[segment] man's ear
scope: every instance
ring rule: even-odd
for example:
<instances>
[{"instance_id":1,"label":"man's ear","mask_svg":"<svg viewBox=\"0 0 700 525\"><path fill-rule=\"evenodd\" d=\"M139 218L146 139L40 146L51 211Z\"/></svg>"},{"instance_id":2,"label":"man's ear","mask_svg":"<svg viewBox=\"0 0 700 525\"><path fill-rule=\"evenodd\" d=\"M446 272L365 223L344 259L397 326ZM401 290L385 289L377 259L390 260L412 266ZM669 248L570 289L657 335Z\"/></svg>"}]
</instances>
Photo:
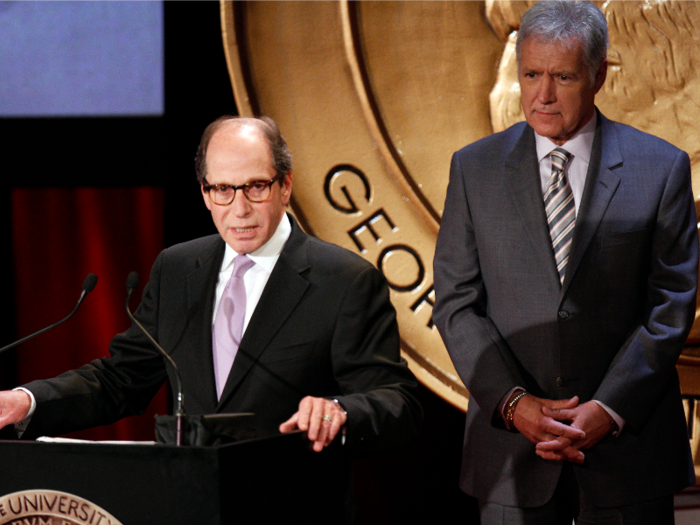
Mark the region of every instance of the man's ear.
<instances>
[{"instance_id":1,"label":"man's ear","mask_svg":"<svg viewBox=\"0 0 700 525\"><path fill-rule=\"evenodd\" d=\"M607 75L608 67L608 62L606 58L600 65L596 73L595 81L594 86L594 93L597 94L602 87L606 79Z\"/></svg>"},{"instance_id":2,"label":"man's ear","mask_svg":"<svg viewBox=\"0 0 700 525\"><path fill-rule=\"evenodd\" d=\"M284 176L282 184L281 191L282 203L286 206L289 202L291 198L292 186L292 172L290 171Z\"/></svg>"}]
</instances>

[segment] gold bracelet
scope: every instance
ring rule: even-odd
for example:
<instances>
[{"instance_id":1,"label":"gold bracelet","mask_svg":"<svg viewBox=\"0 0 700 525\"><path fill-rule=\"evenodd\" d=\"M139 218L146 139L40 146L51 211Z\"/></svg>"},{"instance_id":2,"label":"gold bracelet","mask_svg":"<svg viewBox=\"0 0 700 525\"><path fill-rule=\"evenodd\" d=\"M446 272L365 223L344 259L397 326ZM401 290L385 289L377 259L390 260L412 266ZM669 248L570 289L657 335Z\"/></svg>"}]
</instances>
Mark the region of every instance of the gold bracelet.
<instances>
[{"instance_id":1,"label":"gold bracelet","mask_svg":"<svg viewBox=\"0 0 700 525\"><path fill-rule=\"evenodd\" d=\"M508 404L506 412L505 417L507 423L512 423L516 407L521 398L525 396L527 393L526 391L522 391L512 399Z\"/></svg>"}]
</instances>

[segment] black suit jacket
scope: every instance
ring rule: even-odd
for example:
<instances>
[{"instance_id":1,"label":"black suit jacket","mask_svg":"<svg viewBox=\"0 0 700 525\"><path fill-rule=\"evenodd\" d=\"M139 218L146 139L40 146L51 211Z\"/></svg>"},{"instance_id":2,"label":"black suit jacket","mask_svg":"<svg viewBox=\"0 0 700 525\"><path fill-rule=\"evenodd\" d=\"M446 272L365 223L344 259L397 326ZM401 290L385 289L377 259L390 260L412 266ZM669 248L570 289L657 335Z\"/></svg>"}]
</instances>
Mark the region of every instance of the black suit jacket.
<instances>
[{"instance_id":1,"label":"black suit jacket","mask_svg":"<svg viewBox=\"0 0 700 525\"><path fill-rule=\"evenodd\" d=\"M610 436L586 452L585 464L574 467L579 484L592 503L599 506L623 505L674 493L695 481L675 364L694 318L698 270L698 237L688 155L662 140L600 116L563 286L559 286L543 204L533 130L523 122L455 152L435 260L435 322L469 394L461 488L479 498L506 505L539 506L551 499L562 465L536 457L535 446L522 436L506 430L496 408L510 388L520 385L540 398L563 399L578 395L582 403L596 398L614 410L627 422L619 438Z\"/></svg>"},{"instance_id":2,"label":"black suit jacket","mask_svg":"<svg viewBox=\"0 0 700 525\"><path fill-rule=\"evenodd\" d=\"M416 382L400 355L397 323L384 278L376 268L349 251L306 235L291 216L292 231L249 323L220 401L216 400L211 344L214 290L226 245L217 234L165 249L156 259L136 317L177 363L182 376L185 405L188 414L255 412L259 437L277 434L279 425L297 411L299 401L306 395L337 398L348 413L345 448L361 452L378 452L407 443L416 436L423 415L415 396ZM175 385L173 372L135 326L113 338L109 356L53 379L25 385L35 396L38 404L25 436L53 435L111 422L125 416L141 413L168 375Z\"/></svg>"}]
</instances>

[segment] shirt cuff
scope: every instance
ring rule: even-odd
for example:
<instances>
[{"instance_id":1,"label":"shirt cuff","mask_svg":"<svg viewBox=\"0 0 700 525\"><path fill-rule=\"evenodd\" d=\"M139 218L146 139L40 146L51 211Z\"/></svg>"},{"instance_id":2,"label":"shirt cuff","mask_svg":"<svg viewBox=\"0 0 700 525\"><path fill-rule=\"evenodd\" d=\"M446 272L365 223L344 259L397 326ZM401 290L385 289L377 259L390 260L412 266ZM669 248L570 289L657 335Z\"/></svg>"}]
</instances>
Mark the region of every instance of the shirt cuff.
<instances>
[{"instance_id":1,"label":"shirt cuff","mask_svg":"<svg viewBox=\"0 0 700 525\"><path fill-rule=\"evenodd\" d=\"M617 438L622 431L625 425L625 420L620 417L616 412L603 403L597 400L592 400L596 403L607 412L609 416L613 419L617 426L617 429L612 432L612 435Z\"/></svg>"},{"instance_id":2,"label":"shirt cuff","mask_svg":"<svg viewBox=\"0 0 700 525\"><path fill-rule=\"evenodd\" d=\"M342 426L341 445L345 445L346 440L347 428L347 421L348 413L339 401L338 399L333 399L332 401L345 413L346 419L346 424Z\"/></svg>"},{"instance_id":3,"label":"shirt cuff","mask_svg":"<svg viewBox=\"0 0 700 525\"><path fill-rule=\"evenodd\" d=\"M514 392L519 391L525 391L525 389L519 386L516 386L509 390L501 400L498 406L498 412L503 420L505 425L508 430L511 430L512 426L511 422L508 422L506 416L507 403Z\"/></svg>"},{"instance_id":4,"label":"shirt cuff","mask_svg":"<svg viewBox=\"0 0 700 525\"><path fill-rule=\"evenodd\" d=\"M31 402L30 410L24 420L19 423L15 424L15 429L17 436L21 438L24 431L26 431L27 427L36 408L36 401L34 395L30 391L23 387L17 387L12 390L16 391L20 390L26 392L30 396Z\"/></svg>"}]
</instances>

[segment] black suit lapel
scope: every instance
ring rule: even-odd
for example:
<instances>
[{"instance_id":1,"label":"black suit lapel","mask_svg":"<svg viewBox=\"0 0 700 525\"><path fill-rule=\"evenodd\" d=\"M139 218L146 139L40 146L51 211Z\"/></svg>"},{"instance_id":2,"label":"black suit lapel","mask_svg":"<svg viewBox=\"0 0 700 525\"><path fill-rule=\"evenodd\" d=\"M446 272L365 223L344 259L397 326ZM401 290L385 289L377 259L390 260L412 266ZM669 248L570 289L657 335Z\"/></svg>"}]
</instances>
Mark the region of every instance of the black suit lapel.
<instances>
[{"instance_id":1,"label":"black suit lapel","mask_svg":"<svg viewBox=\"0 0 700 525\"><path fill-rule=\"evenodd\" d=\"M623 163L616 131L610 122L598 112L598 123L582 198L578 214L562 292L565 293L581 262L619 184L620 178L612 170Z\"/></svg>"},{"instance_id":2,"label":"black suit lapel","mask_svg":"<svg viewBox=\"0 0 700 525\"><path fill-rule=\"evenodd\" d=\"M523 133L506 160L506 183L516 208L532 242L535 251L541 259L543 267L548 268L548 272L559 286L559 278L554 259L541 188L534 133L530 126L525 126Z\"/></svg>"},{"instance_id":3,"label":"black suit lapel","mask_svg":"<svg viewBox=\"0 0 700 525\"><path fill-rule=\"evenodd\" d=\"M217 281L225 250L225 243L220 239L212 248L198 258L195 269L187 276L187 307L188 317L182 321L187 327L183 335L188 339L182 347L190 349L187 354L182 356L180 364L181 374L196 383L190 395L197 395L196 405L201 405L205 412L212 412L217 403L213 365L212 348L212 323L214 296Z\"/></svg>"},{"instance_id":4,"label":"black suit lapel","mask_svg":"<svg viewBox=\"0 0 700 525\"><path fill-rule=\"evenodd\" d=\"M237 388L290 315L307 290L309 283L301 274L309 267L308 255L305 247L306 237L294 219L290 217L292 224L292 232L273 270L247 327L219 403L219 410L226 404L227 400Z\"/></svg>"}]
</instances>

